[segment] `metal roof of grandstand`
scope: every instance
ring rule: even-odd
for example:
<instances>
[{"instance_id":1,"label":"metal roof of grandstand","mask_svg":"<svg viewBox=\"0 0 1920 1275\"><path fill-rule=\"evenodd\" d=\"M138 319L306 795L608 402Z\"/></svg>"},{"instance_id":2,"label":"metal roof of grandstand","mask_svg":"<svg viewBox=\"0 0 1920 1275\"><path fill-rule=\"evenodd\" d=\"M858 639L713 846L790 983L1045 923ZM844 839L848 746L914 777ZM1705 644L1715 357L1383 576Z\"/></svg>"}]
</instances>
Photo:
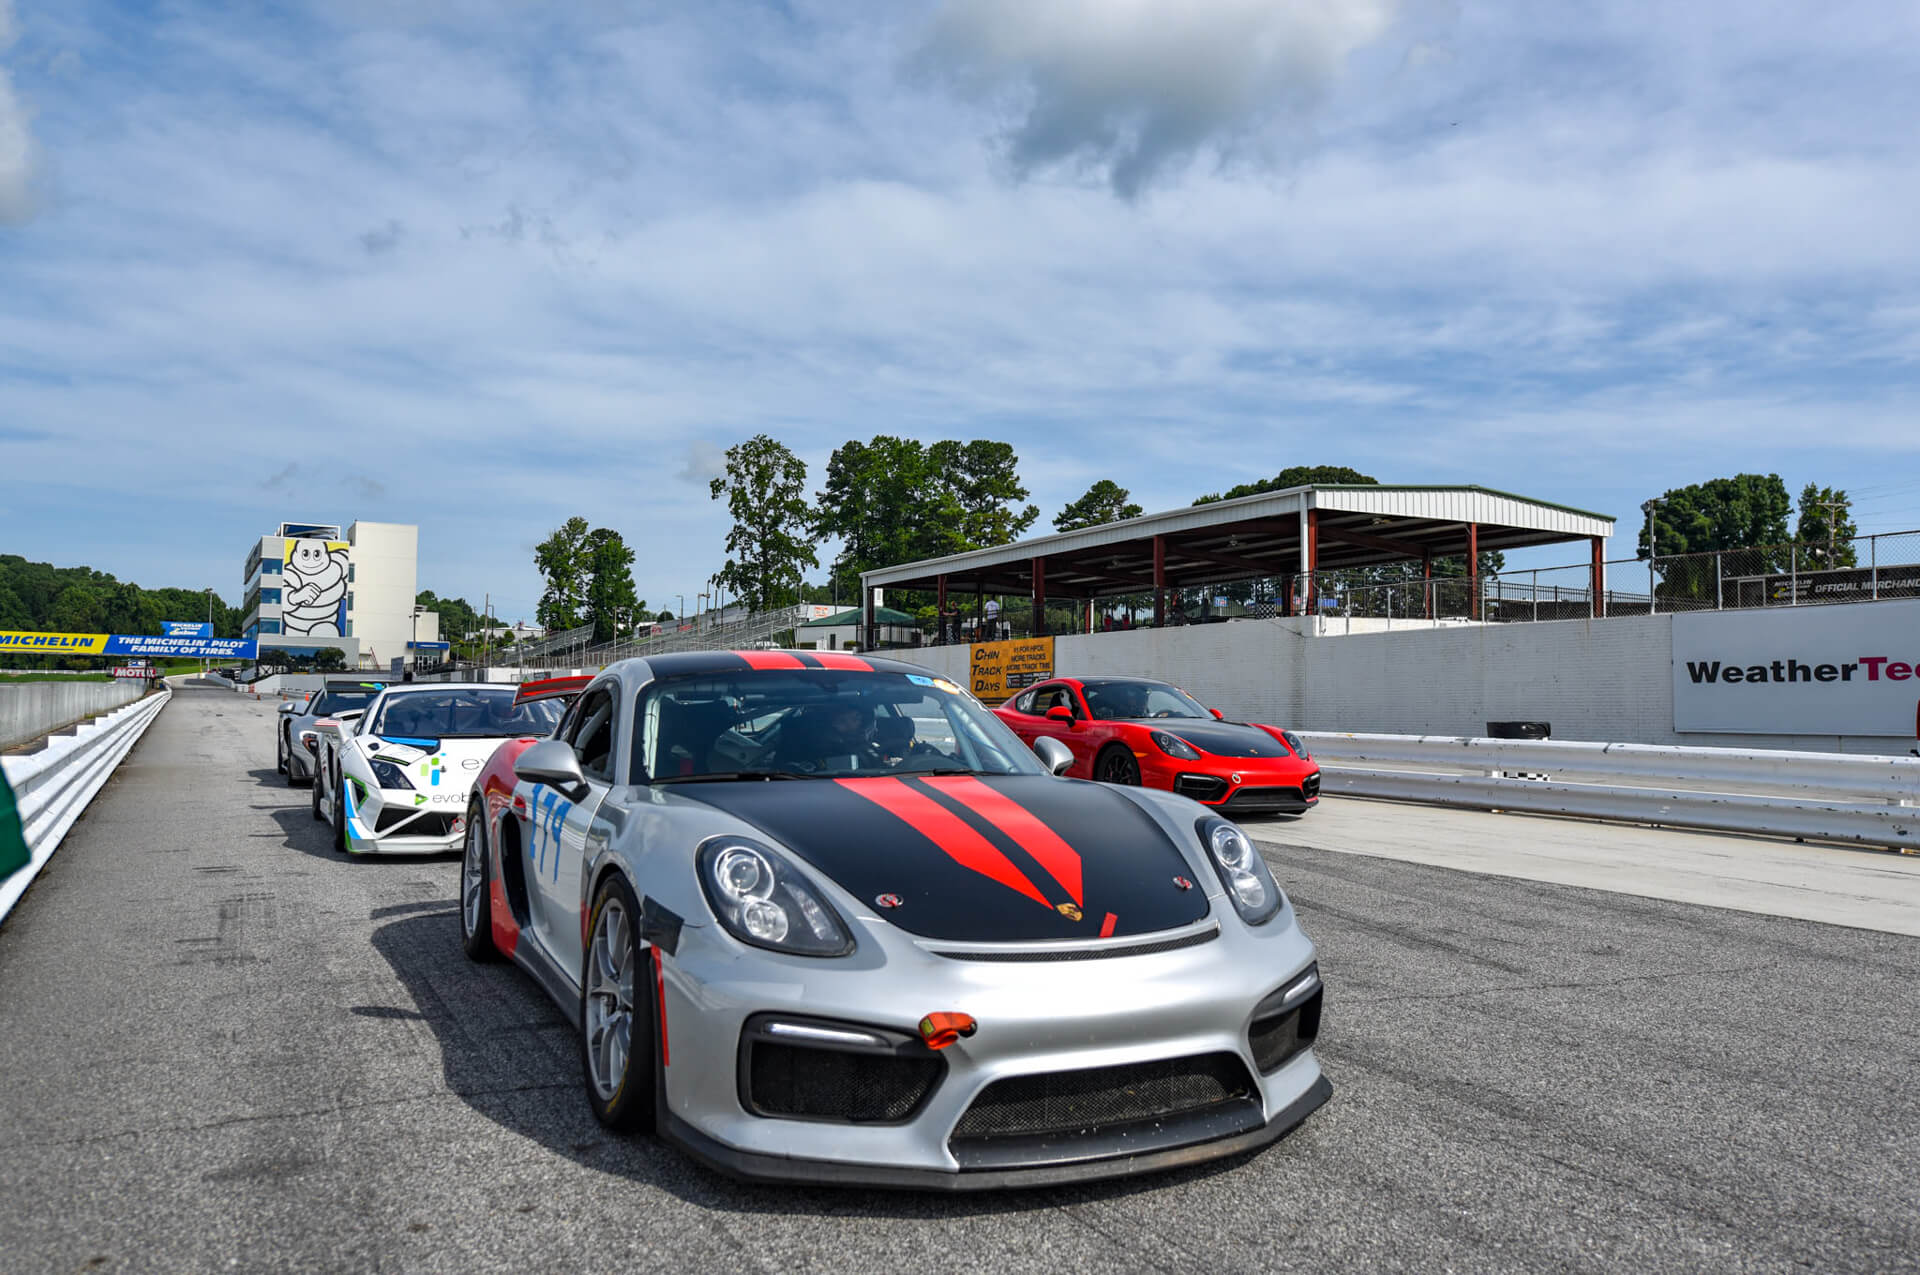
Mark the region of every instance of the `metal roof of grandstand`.
<instances>
[{"instance_id":1,"label":"metal roof of grandstand","mask_svg":"<svg viewBox=\"0 0 1920 1275\"><path fill-rule=\"evenodd\" d=\"M1245 578L1287 576L1396 561L1466 555L1472 542L1483 552L1606 538L1615 531L1612 517L1478 486L1313 485L1202 504L940 558L899 564L863 573L865 587L934 589L944 576L947 589L1024 594L1034 585L1035 562L1041 563L1047 595L1093 597L1154 588L1157 551L1168 588Z\"/></svg>"}]
</instances>

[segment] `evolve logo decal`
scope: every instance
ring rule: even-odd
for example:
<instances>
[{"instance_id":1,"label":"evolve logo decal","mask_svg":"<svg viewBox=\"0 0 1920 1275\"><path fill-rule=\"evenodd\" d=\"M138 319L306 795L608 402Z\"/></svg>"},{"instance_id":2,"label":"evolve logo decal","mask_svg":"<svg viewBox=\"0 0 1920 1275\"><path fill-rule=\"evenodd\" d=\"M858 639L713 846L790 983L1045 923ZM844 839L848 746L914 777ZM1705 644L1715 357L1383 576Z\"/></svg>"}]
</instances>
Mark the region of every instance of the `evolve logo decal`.
<instances>
[{"instance_id":1,"label":"evolve logo decal","mask_svg":"<svg viewBox=\"0 0 1920 1275\"><path fill-rule=\"evenodd\" d=\"M422 777L428 779L431 786L437 787L441 784L445 762L444 756L436 755L423 762L417 771Z\"/></svg>"},{"instance_id":2,"label":"evolve logo decal","mask_svg":"<svg viewBox=\"0 0 1920 1275\"><path fill-rule=\"evenodd\" d=\"M573 804L552 789L541 787L534 793L531 803L530 817L535 874L557 881L562 847L562 831Z\"/></svg>"},{"instance_id":3,"label":"evolve logo decal","mask_svg":"<svg viewBox=\"0 0 1920 1275\"><path fill-rule=\"evenodd\" d=\"M1082 919L1082 858L1045 823L1013 799L972 777L940 776L919 780L929 789L960 804L988 822L1034 860L1071 901L1057 904L998 848L946 806L899 778L856 778L835 780L840 786L877 805L913 827L958 864L992 879L1073 921Z\"/></svg>"}]
</instances>

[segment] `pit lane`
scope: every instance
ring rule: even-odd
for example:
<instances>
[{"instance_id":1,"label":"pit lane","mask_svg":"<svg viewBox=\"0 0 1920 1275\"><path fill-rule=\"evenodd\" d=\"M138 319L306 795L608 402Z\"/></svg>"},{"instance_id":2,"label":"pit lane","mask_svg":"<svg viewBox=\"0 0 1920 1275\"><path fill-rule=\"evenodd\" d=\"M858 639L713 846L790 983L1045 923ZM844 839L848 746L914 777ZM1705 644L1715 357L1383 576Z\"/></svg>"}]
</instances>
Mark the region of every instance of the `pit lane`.
<instances>
[{"instance_id":1,"label":"pit lane","mask_svg":"<svg viewBox=\"0 0 1920 1275\"><path fill-rule=\"evenodd\" d=\"M0 933L0 1180L7 1270L597 1270L659 1262L669 1269L794 1270L1912 1269L1920 1252L1919 938L1316 848L1313 823L1261 825L1264 848L1320 949L1330 997L1320 1052L1337 1094L1292 1137L1253 1158L1122 1183L967 1199L736 1186L651 1141L612 1139L585 1113L571 1032L529 981L511 967L471 967L458 951L454 860L344 861L273 769L271 705L190 686L166 709ZM1525 839L1534 821L1488 817L1481 836ZM1600 845L1615 831L1582 824Z\"/></svg>"}]
</instances>

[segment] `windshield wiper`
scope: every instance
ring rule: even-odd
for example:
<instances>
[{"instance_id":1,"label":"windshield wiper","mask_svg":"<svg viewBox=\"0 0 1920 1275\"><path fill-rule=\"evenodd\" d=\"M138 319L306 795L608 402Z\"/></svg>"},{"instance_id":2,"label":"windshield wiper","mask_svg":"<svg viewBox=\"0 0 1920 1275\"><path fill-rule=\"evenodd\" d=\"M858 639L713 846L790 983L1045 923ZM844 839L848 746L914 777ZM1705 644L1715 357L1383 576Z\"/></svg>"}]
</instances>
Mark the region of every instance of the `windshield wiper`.
<instances>
[{"instance_id":1,"label":"windshield wiper","mask_svg":"<svg viewBox=\"0 0 1920 1275\"><path fill-rule=\"evenodd\" d=\"M675 784L751 780L800 780L816 778L816 776L784 771L752 770L739 770L664 777L652 780L653 784Z\"/></svg>"}]
</instances>

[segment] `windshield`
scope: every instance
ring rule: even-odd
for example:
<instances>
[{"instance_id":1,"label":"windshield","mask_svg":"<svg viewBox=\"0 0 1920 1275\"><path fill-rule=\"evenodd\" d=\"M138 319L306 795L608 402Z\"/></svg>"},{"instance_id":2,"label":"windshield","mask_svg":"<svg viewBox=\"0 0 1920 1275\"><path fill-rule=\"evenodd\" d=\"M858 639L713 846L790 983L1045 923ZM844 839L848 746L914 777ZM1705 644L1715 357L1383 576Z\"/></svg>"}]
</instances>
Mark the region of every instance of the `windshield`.
<instances>
[{"instance_id":1,"label":"windshield","mask_svg":"<svg viewBox=\"0 0 1920 1275\"><path fill-rule=\"evenodd\" d=\"M423 689L385 696L369 729L370 733L393 739L441 739L471 737L500 737L550 733L560 714L560 705L552 700L539 700L514 706L515 687Z\"/></svg>"},{"instance_id":2,"label":"windshield","mask_svg":"<svg viewBox=\"0 0 1920 1275\"><path fill-rule=\"evenodd\" d=\"M310 714L319 716L365 709L382 688L376 686L367 688L359 687L327 687L318 692L309 703L305 711Z\"/></svg>"},{"instance_id":3,"label":"windshield","mask_svg":"<svg viewBox=\"0 0 1920 1275\"><path fill-rule=\"evenodd\" d=\"M1042 774L1048 772L1006 726L953 683L932 676L832 670L781 670L685 676L656 682L642 692L635 721L634 783L679 782L732 777L841 777L925 773Z\"/></svg>"},{"instance_id":4,"label":"windshield","mask_svg":"<svg viewBox=\"0 0 1920 1275\"><path fill-rule=\"evenodd\" d=\"M1184 692L1167 684L1139 681L1085 681L1082 687L1090 714L1095 720L1164 719L1211 719L1211 713Z\"/></svg>"}]
</instances>

